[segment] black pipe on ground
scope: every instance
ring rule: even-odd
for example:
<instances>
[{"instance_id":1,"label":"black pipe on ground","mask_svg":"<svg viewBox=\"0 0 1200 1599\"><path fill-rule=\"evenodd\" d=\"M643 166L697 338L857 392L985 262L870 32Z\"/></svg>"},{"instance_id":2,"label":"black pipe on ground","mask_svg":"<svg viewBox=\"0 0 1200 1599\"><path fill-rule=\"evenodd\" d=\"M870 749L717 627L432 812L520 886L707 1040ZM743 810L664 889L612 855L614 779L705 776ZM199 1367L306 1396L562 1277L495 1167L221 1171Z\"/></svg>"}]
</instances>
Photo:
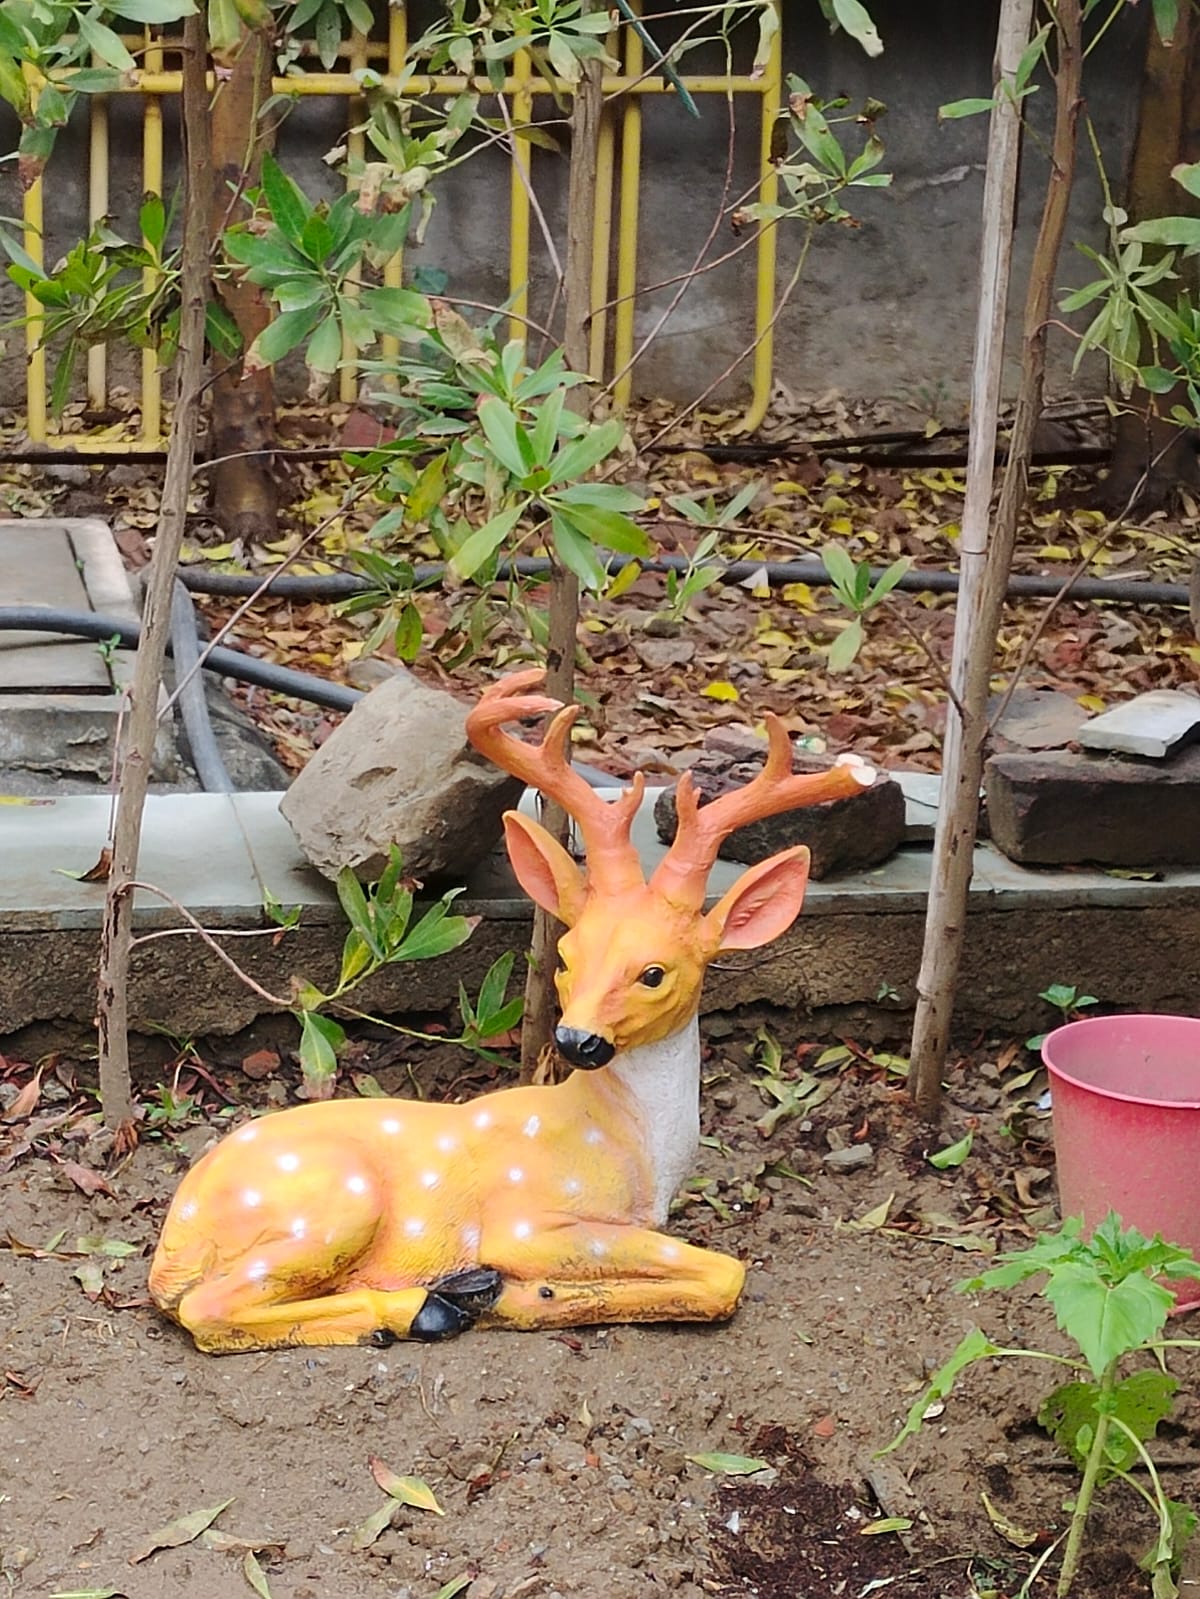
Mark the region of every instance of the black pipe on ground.
<instances>
[{"instance_id":1,"label":"black pipe on ground","mask_svg":"<svg viewBox=\"0 0 1200 1599\"><path fill-rule=\"evenodd\" d=\"M362 593L374 586L348 573L300 577L284 573L259 577L216 572L195 565L179 569L179 578L191 592L217 596L247 597L261 590L273 597L314 601L334 601ZM1111 601L1138 606L1188 606L1187 585L1135 580L1080 578L1070 587L1068 600ZM762 573L772 588L798 582L827 587L831 581L822 561L815 559L785 562L733 561L723 563L721 582L737 584ZM908 592L958 593L960 579L957 572L909 570L895 587ZM1063 588L1062 578L1019 574L1010 576L1007 592L1009 596L1055 598ZM551 567L547 559L529 557L499 564L497 582L516 577L547 576ZM687 557L666 555L638 562L643 571L685 573L690 566ZM414 568L414 582L419 586L429 586L443 578L445 566L429 564ZM614 574L629 564L630 556L612 556L607 563L609 572ZM871 568L872 582L882 575L883 568Z\"/></svg>"}]
</instances>

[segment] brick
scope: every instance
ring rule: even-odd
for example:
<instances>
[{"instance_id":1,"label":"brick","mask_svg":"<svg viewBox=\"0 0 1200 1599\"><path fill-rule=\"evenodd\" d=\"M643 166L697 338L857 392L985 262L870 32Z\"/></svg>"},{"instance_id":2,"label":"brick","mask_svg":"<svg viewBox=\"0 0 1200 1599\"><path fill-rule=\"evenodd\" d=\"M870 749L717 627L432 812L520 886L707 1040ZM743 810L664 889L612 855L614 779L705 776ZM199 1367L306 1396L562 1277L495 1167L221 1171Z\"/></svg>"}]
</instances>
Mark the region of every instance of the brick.
<instances>
[{"instance_id":1,"label":"brick","mask_svg":"<svg viewBox=\"0 0 1200 1599\"><path fill-rule=\"evenodd\" d=\"M1164 766L1117 756L1067 752L995 755L985 767L985 794L992 841L1008 858L1026 865L1090 864L1130 867L1200 864L1200 748L1192 747Z\"/></svg>"}]
</instances>

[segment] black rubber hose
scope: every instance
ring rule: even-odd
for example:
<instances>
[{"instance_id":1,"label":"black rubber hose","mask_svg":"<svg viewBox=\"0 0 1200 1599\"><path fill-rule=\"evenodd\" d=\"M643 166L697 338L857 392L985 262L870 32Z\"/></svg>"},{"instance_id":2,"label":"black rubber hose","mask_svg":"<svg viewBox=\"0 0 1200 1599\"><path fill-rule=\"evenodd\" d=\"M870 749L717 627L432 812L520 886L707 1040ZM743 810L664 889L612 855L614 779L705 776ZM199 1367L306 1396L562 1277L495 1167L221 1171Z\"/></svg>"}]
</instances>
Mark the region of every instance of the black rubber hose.
<instances>
[{"instance_id":1,"label":"black rubber hose","mask_svg":"<svg viewBox=\"0 0 1200 1599\"><path fill-rule=\"evenodd\" d=\"M360 691L305 673L282 667L224 647L216 647L206 652L203 662L204 669L337 711L347 711L363 697ZM32 606L0 607L0 631L29 630L104 640L116 637L123 646L136 649L140 634L138 624L92 612L78 612Z\"/></svg>"},{"instance_id":2,"label":"black rubber hose","mask_svg":"<svg viewBox=\"0 0 1200 1599\"><path fill-rule=\"evenodd\" d=\"M265 578L214 572L194 566L181 569L178 577L193 592L217 596L248 596L263 588L274 597L319 601L344 599L367 591L372 585L350 574L296 576L285 573ZM1072 585L1067 598L1086 601L1101 600L1140 606L1188 606L1187 585L1145 581L1080 578ZM832 582L821 560L785 562L731 561L722 564L721 581L732 585L762 573L772 588L798 582L825 587ZM958 593L960 578L957 572L909 570L895 587L910 592ZM1056 598L1062 587L1062 578L1019 574L1010 577L1007 592L1012 597ZM531 557L500 564L496 581L549 575L550 561ZM690 564L686 557L667 555L639 562L642 571L686 573ZM413 571L416 585L436 583L445 573L444 565L423 565ZM606 565L612 574L629 564L630 556L612 556ZM873 583L885 569L872 567Z\"/></svg>"},{"instance_id":3,"label":"black rubber hose","mask_svg":"<svg viewBox=\"0 0 1200 1599\"><path fill-rule=\"evenodd\" d=\"M195 609L187 589L176 580L172 594L170 640L176 675L178 704L193 766L204 791L215 793L233 793L236 787L224 762L214 732L202 676L198 669L201 653Z\"/></svg>"}]
</instances>

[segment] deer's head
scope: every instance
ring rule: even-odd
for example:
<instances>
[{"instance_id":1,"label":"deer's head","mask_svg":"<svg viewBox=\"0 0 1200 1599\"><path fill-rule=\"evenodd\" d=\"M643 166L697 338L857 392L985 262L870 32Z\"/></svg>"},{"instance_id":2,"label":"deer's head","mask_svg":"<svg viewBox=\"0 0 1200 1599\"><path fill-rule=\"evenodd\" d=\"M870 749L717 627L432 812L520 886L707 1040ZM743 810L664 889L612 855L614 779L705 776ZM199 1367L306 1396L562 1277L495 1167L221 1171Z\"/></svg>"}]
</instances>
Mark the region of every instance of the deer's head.
<instances>
[{"instance_id":1,"label":"deer's head","mask_svg":"<svg viewBox=\"0 0 1200 1599\"><path fill-rule=\"evenodd\" d=\"M578 824L586 852L585 869L537 822L514 811L505 815L506 844L518 881L534 901L568 927L559 944L561 964L556 981L562 1011L555 1042L569 1063L584 1068L604 1066L618 1053L663 1039L683 1027L697 1011L705 967L721 952L759 947L785 932L801 908L808 877L809 851L804 845L787 849L749 868L710 910L704 911L707 879L722 841L740 825L784 810L848 796L873 782L873 771L854 756L818 774L792 774L789 737L779 720L768 715L770 749L764 769L751 783L702 807L687 773L677 788L678 831L672 846L647 882L629 832L645 789L641 773L618 799L606 802L570 767L568 742L578 710L535 692L545 674L535 669L513 674L490 687L468 717L467 732L479 751L560 804ZM504 723L556 712L541 746L527 745L504 731Z\"/></svg>"}]
</instances>

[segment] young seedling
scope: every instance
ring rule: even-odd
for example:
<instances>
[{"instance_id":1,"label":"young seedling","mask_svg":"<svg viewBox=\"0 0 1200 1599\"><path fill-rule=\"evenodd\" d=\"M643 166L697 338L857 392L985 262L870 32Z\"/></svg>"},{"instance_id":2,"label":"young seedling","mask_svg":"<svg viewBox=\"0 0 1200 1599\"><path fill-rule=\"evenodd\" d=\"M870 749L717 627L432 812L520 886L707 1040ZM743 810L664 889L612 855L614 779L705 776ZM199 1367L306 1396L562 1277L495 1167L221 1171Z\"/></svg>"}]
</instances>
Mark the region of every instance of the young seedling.
<instances>
[{"instance_id":1,"label":"young seedling","mask_svg":"<svg viewBox=\"0 0 1200 1599\"><path fill-rule=\"evenodd\" d=\"M1158 1518L1158 1532L1142 1563L1151 1576L1153 1599L1176 1599L1175 1573L1182 1550L1197 1523L1188 1506L1167 1497L1146 1445L1170 1411L1178 1384L1161 1365L1166 1348L1196 1348L1200 1340L1165 1340L1161 1335L1174 1299L1160 1279L1200 1278L1200 1266L1188 1253L1157 1236L1148 1239L1111 1212L1086 1240L1080 1219L1067 1219L1057 1232L1040 1235L1033 1247L1002 1257L992 1269L959 1285L960 1290L1009 1289L1037 1275L1045 1276L1040 1291L1054 1308L1058 1324L1079 1352L1066 1358L1043 1350L999 1347L977 1328L968 1333L911 1408L902 1429L882 1453L888 1453L919 1430L934 1403L949 1395L959 1374L980 1360L1018 1356L1055 1362L1079 1374L1050 1392L1038 1411L1038 1421L1080 1470L1057 1588L1058 1599L1067 1599L1078 1569L1087 1522L1097 1490L1118 1479L1145 1500ZM1157 1364L1122 1371L1130 1356L1150 1356ZM1145 1469L1148 1486L1131 1474L1139 1464Z\"/></svg>"},{"instance_id":2,"label":"young seedling","mask_svg":"<svg viewBox=\"0 0 1200 1599\"><path fill-rule=\"evenodd\" d=\"M911 560L906 556L890 564L873 583L870 565L856 564L840 545L830 544L822 549L821 556L835 594L842 604L853 613L853 619L836 637L828 651L828 664L831 671L846 670L855 659L865 639L863 618L891 592L910 568Z\"/></svg>"},{"instance_id":3,"label":"young seedling","mask_svg":"<svg viewBox=\"0 0 1200 1599\"><path fill-rule=\"evenodd\" d=\"M1038 997L1054 1007L1059 1013L1060 1020L1054 1025L1063 1025L1079 1018L1082 1011L1099 1003L1096 997L1080 993L1077 987L1052 983L1046 990L1040 992ZM1026 1048L1039 1051L1048 1033L1043 1032L1026 1039Z\"/></svg>"}]
</instances>

